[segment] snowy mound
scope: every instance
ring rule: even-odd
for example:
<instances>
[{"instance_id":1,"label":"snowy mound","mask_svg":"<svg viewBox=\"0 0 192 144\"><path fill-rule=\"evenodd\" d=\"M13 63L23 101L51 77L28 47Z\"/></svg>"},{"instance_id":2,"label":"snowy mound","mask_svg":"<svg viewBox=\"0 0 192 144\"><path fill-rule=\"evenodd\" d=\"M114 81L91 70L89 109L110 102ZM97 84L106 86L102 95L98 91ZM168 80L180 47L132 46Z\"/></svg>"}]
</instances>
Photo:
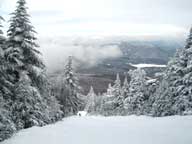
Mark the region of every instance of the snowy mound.
<instances>
[{"instance_id":1,"label":"snowy mound","mask_svg":"<svg viewBox=\"0 0 192 144\"><path fill-rule=\"evenodd\" d=\"M87 114L87 112L85 111L79 111L77 114L77 116L86 116Z\"/></svg>"}]
</instances>

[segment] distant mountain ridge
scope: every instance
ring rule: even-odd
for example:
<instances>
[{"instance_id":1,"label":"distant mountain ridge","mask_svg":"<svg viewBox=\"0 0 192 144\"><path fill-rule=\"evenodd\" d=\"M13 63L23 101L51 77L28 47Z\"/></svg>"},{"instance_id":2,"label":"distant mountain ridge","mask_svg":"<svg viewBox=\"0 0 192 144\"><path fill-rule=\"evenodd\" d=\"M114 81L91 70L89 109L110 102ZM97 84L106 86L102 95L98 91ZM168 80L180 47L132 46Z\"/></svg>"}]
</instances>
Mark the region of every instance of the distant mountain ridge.
<instances>
[{"instance_id":1,"label":"distant mountain ridge","mask_svg":"<svg viewBox=\"0 0 192 144\"><path fill-rule=\"evenodd\" d=\"M96 48L95 51L97 51L97 47L100 51L104 48L112 46L116 47L120 50L122 54L116 57L108 57L101 59L97 59L97 63L91 66L85 61L81 61L81 59L75 58L75 61L77 61L77 65L76 69L79 75L80 82L84 90L89 89L90 85L94 85L93 86L96 92L103 92L106 90L108 83L112 83L115 77L116 73L119 73L123 80L123 75L131 69L137 68L129 64L144 64L142 63L150 64L157 64L166 65L168 61L174 54L176 50L183 47L183 42L176 39L172 39L168 40L164 39L156 40L158 39L152 40L128 40L122 39L114 40L108 39L106 40L85 41L77 40L72 43L77 46L88 47L88 48L92 46ZM148 76L153 77L155 73L163 71L166 68L150 67L144 69L147 71ZM61 74L57 71L57 75ZM107 52L110 53L110 51ZM84 92L87 93L87 91Z\"/></svg>"}]
</instances>

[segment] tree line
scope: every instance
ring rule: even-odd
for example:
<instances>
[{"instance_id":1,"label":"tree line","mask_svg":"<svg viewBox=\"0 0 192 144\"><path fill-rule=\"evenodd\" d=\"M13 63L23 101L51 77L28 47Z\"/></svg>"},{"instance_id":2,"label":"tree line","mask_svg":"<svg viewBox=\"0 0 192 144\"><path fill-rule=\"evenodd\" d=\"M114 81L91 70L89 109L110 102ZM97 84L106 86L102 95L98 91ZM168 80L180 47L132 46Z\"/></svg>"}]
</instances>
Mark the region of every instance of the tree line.
<instances>
[{"instance_id":1,"label":"tree line","mask_svg":"<svg viewBox=\"0 0 192 144\"><path fill-rule=\"evenodd\" d=\"M106 93L96 96L92 87L88 95L88 99L86 109L90 114L95 114L107 116L116 115L145 115L159 117L163 116L180 115L192 115L192 27L189 34L189 35L183 48L177 50L176 54L169 60L166 70L162 74L160 78L156 79L148 79L144 70L142 69L138 69L129 71L125 77L124 83L122 83L119 77L118 73L116 79L112 87L109 83L109 85ZM129 76L130 80L128 83L127 79L127 75Z\"/></svg>"}]
</instances>

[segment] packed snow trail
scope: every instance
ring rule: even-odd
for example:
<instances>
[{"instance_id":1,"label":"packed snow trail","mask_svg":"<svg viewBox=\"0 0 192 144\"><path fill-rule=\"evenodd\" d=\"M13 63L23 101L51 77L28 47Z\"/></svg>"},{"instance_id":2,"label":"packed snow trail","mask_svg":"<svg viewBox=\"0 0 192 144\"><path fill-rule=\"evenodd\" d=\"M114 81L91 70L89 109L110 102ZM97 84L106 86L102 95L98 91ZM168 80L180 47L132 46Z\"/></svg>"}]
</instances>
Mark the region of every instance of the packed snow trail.
<instances>
[{"instance_id":1,"label":"packed snow trail","mask_svg":"<svg viewBox=\"0 0 192 144\"><path fill-rule=\"evenodd\" d=\"M18 133L10 139L1 143L2 144L192 144L192 116L182 116L184 117L177 116L161 118L155 118L140 116L128 116L126 117L74 117L66 118L62 121L55 124L46 126L41 128L39 127L34 127L29 129L23 130Z\"/></svg>"}]
</instances>

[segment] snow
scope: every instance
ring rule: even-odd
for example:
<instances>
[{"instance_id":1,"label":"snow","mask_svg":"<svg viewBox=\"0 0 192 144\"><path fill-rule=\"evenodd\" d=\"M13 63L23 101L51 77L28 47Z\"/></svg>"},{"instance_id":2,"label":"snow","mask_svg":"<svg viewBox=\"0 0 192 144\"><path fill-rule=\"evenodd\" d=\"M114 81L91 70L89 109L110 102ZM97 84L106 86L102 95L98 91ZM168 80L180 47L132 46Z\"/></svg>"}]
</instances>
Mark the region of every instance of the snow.
<instances>
[{"instance_id":1,"label":"snow","mask_svg":"<svg viewBox=\"0 0 192 144\"><path fill-rule=\"evenodd\" d=\"M22 42L23 38L21 35L18 35L14 37L14 40L18 42Z\"/></svg>"},{"instance_id":2,"label":"snow","mask_svg":"<svg viewBox=\"0 0 192 144\"><path fill-rule=\"evenodd\" d=\"M87 114L87 112L85 111L79 111L77 114L77 116L86 116Z\"/></svg>"},{"instance_id":3,"label":"snow","mask_svg":"<svg viewBox=\"0 0 192 144\"><path fill-rule=\"evenodd\" d=\"M18 133L10 139L1 143L0 144L192 144L192 116L176 116L160 118L156 118L141 116L112 117L83 117L73 116L75 117L66 118L62 121L55 124L42 127L34 127L29 129L23 130Z\"/></svg>"},{"instance_id":4,"label":"snow","mask_svg":"<svg viewBox=\"0 0 192 144\"><path fill-rule=\"evenodd\" d=\"M152 64L131 64L130 62L130 65L135 67L140 68L153 67L166 67L166 65L162 65Z\"/></svg>"},{"instance_id":5,"label":"snow","mask_svg":"<svg viewBox=\"0 0 192 144\"><path fill-rule=\"evenodd\" d=\"M146 81L147 84L154 83L158 80L156 79L151 79Z\"/></svg>"}]
</instances>

